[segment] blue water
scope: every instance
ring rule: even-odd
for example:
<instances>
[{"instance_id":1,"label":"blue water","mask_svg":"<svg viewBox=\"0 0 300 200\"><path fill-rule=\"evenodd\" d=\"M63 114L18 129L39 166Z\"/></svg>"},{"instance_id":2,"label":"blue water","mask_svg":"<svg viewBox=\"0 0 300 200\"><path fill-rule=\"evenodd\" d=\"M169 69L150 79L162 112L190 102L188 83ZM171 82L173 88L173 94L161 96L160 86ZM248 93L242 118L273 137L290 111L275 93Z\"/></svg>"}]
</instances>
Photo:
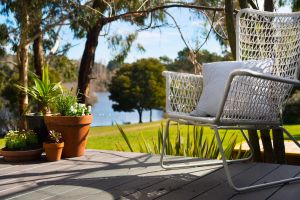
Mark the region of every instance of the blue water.
<instances>
[{"instance_id":1,"label":"blue water","mask_svg":"<svg viewBox=\"0 0 300 200\"><path fill-rule=\"evenodd\" d=\"M98 102L97 103L93 105L92 109L93 119L92 126L105 126L114 124L116 121L118 124L131 123L138 123L139 119L139 115L138 115L137 111L133 112L115 112L112 108L112 106L113 102L108 98L109 94L108 92L105 92L101 93L97 93ZM160 110L152 110L152 120L155 121L162 119L164 113ZM144 111L142 117L142 121L145 122L149 122L150 118L150 111Z\"/></svg>"}]
</instances>

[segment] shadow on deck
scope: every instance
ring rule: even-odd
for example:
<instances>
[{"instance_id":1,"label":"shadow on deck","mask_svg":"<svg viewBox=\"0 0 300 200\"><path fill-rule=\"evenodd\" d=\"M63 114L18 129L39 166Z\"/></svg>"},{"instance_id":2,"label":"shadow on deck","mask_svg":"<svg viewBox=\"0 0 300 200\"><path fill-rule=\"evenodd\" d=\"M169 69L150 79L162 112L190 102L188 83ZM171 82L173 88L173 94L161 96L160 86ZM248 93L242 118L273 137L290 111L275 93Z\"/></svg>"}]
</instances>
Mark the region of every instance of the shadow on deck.
<instances>
[{"instance_id":1,"label":"shadow on deck","mask_svg":"<svg viewBox=\"0 0 300 200\"><path fill-rule=\"evenodd\" d=\"M146 154L106 151L88 150L84 156L78 158L66 159L56 162L47 162L43 161L26 163L19 163L13 164L0 161L0 199L103 199L185 199L267 199L299 199L300 193L300 183L296 183L279 186L256 191L239 194L230 188L226 181L224 170L220 167L211 167L194 168L175 170L163 170L159 165L159 157ZM234 178L235 183L244 186L271 181L283 178L294 177L300 173L300 167L296 166L258 163L241 163L230 165L230 169Z\"/></svg>"}]
</instances>

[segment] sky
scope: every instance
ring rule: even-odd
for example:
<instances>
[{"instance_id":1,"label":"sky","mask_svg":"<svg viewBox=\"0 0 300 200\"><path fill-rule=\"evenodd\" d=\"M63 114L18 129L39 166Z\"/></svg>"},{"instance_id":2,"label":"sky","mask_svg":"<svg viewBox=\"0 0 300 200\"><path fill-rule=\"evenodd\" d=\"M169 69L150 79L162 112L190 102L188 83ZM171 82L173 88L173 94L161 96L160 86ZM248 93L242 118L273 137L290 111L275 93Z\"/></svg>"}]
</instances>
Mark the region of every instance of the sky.
<instances>
[{"instance_id":1,"label":"sky","mask_svg":"<svg viewBox=\"0 0 300 200\"><path fill-rule=\"evenodd\" d=\"M165 27L160 29L148 30L140 32L129 54L125 61L131 63L141 58L167 56L172 59L176 58L179 51L186 47L180 36L179 31L175 28ZM202 32L205 28L205 22L194 15L187 9L172 8L168 10L176 20L182 31L185 40L189 42L194 49L196 47L194 46L196 38L201 44L204 40ZM67 54L68 57L72 59L81 59L85 44L85 39L75 39L71 30L66 25L60 33L61 45L68 43L71 43L73 46ZM112 59L116 53L112 49L108 47L107 38L100 36L98 45L94 61L106 64ZM115 33L126 34L134 32L137 29L131 25L121 22L115 22L111 25L109 37ZM222 54L222 49L212 33L202 48L218 54ZM278 9L278 12L291 12L289 6ZM142 45L146 51L142 52L138 51L136 47L138 43ZM261 9L263 0L257 0ZM174 25L174 23L169 17L168 23ZM5 18L0 15L0 21L4 22ZM210 25L206 26L206 30L210 28Z\"/></svg>"},{"instance_id":2,"label":"sky","mask_svg":"<svg viewBox=\"0 0 300 200\"><path fill-rule=\"evenodd\" d=\"M185 46L184 42L181 40L179 32L176 28L165 27L158 29L139 32L136 42L135 42L131 51L125 61L126 62L132 62L141 58L167 56L173 59L177 57L177 52L183 49ZM196 37L200 38L200 30L203 30L204 24L201 20L195 19L195 15L190 14L187 9L169 9L169 12L174 16L182 31L185 39L192 45ZM62 43L70 42L74 45L77 45L68 52L68 57L75 59L79 59L81 58L85 43L85 39L78 40L74 40L70 31L66 29L61 32ZM100 36L99 44L97 49L95 58L96 62L101 62L105 64L114 57L115 53L112 49L109 48L105 38ZM114 33L127 34L134 31L137 28L125 23L116 22L112 24L110 31L110 36ZM208 49L219 54L223 53L219 44L212 35L210 36L207 42L203 47L203 49ZM136 47L136 43L142 44L146 51L142 52L138 51ZM173 21L169 19L169 23L173 25ZM199 41L205 40L203 39Z\"/></svg>"},{"instance_id":3,"label":"sky","mask_svg":"<svg viewBox=\"0 0 300 200\"><path fill-rule=\"evenodd\" d=\"M162 28L160 29L150 30L139 32L135 45L138 43L142 44L146 51L144 52L139 52L134 46L125 61L130 63L141 58L167 56L173 59L177 57L177 52L186 47L180 36L179 31L175 28ZM192 44L196 37L201 38L199 33L204 27L204 21L195 17L195 15L191 14L188 9L180 9L174 8L168 10L175 18L181 29L186 40ZM64 29L61 34L62 44L68 42L69 42L76 46L69 51L67 55L73 59L80 59L82 55L85 43L85 39L77 40L72 37L72 33L69 29ZM96 51L95 60L96 62L100 62L106 64L113 58L115 54L112 49L109 48L105 37L100 37L99 44ZM116 22L112 24L110 31L111 34L116 33L126 34L135 30L135 28L125 23ZM220 45L215 39L215 37L211 34L205 45L202 48L218 54L222 54L222 50ZM286 6L278 9L278 12L291 12L290 7ZM262 8L262 0L258 0L260 8ZM172 24L174 23L170 18L168 22ZM200 42L205 40L200 38ZM206 29L210 28L208 25Z\"/></svg>"}]
</instances>

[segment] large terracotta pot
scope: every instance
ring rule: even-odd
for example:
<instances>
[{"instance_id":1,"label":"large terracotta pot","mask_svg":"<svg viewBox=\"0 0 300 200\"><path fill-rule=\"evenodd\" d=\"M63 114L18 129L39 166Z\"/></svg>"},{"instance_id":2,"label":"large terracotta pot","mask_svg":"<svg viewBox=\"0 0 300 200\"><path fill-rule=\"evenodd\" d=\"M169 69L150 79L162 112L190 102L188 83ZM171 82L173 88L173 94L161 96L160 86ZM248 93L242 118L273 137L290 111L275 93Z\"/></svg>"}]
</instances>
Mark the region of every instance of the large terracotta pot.
<instances>
[{"instance_id":1,"label":"large terracotta pot","mask_svg":"<svg viewBox=\"0 0 300 200\"><path fill-rule=\"evenodd\" d=\"M28 161L36 160L40 159L41 155L43 151L41 147L40 149L29 150L19 151L15 151L2 149L1 151L1 155L2 155L5 161L17 162Z\"/></svg>"},{"instance_id":2,"label":"large terracotta pot","mask_svg":"<svg viewBox=\"0 0 300 200\"><path fill-rule=\"evenodd\" d=\"M61 159L62 151L64 146L64 142L58 143L50 143L44 142L43 145L46 155L47 160L50 161L59 161Z\"/></svg>"},{"instance_id":3,"label":"large terracotta pot","mask_svg":"<svg viewBox=\"0 0 300 200\"><path fill-rule=\"evenodd\" d=\"M48 137L48 131L46 126L44 122L44 116L40 115L36 115L33 113L28 113L30 114L26 114L25 116L27 127L27 129L32 130L36 133L38 134L38 138L40 146L42 147L43 142L47 141Z\"/></svg>"},{"instance_id":4,"label":"large terracotta pot","mask_svg":"<svg viewBox=\"0 0 300 200\"><path fill-rule=\"evenodd\" d=\"M72 157L76 157L84 155L87 139L88 134L90 127L91 122L92 124L92 115L88 115L84 116L46 116L44 117L45 123L46 124L49 131L54 130L61 133L64 141L64 146L62 154L62 157L67 158Z\"/></svg>"}]
</instances>

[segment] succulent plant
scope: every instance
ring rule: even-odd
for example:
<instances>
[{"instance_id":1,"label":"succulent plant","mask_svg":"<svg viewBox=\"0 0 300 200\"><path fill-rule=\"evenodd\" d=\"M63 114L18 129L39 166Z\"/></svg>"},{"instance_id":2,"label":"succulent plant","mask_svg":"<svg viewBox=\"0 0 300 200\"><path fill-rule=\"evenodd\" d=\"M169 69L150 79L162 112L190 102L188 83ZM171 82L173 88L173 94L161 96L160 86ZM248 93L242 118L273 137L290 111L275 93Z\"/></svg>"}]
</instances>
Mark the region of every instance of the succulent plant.
<instances>
[{"instance_id":1,"label":"succulent plant","mask_svg":"<svg viewBox=\"0 0 300 200\"><path fill-rule=\"evenodd\" d=\"M51 130L49 131L48 142L51 143L61 143L63 141L62 134L59 132L53 131L55 130Z\"/></svg>"}]
</instances>

